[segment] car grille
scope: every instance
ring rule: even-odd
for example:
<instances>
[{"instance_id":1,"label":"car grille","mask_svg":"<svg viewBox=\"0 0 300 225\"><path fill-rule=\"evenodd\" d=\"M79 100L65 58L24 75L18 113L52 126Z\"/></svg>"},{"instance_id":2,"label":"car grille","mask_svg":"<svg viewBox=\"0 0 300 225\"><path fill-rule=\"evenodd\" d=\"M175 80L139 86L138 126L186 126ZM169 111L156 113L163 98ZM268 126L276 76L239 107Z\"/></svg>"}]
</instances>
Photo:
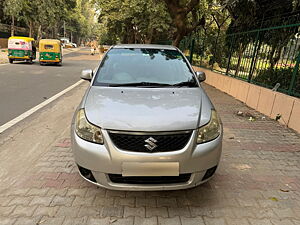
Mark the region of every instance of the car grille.
<instances>
[{"instance_id":1,"label":"car grille","mask_svg":"<svg viewBox=\"0 0 300 225\"><path fill-rule=\"evenodd\" d=\"M178 176L142 176L128 177L124 177L120 174L108 174L109 179L114 183L131 184L168 184L181 183L185 183L189 181L191 176L190 172L189 174L181 174Z\"/></svg>"},{"instance_id":2,"label":"car grille","mask_svg":"<svg viewBox=\"0 0 300 225\"><path fill-rule=\"evenodd\" d=\"M154 135L150 134L140 134L142 135L136 134L125 133L113 132L109 132L109 135L112 141L117 148L128 151L141 152L163 152L174 151L182 149L186 146L191 136L192 130L187 132L177 133L165 133L160 134L155 133ZM151 141L146 143L146 140Z\"/></svg>"}]
</instances>

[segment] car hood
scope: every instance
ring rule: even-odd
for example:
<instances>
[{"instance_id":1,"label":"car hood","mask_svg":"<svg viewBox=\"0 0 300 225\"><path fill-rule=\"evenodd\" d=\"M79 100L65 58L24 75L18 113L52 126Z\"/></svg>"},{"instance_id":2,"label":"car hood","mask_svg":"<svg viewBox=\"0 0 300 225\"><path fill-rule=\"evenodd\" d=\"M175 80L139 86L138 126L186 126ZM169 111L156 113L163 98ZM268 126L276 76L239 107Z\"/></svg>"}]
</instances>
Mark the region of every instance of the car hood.
<instances>
[{"instance_id":1,"label":"car hood","mask_svg":"<svg viewBox=\"0 0 300 225\"><path fill-rule=\"evenodd\" d=\"M199 122L201 113L202 97L204 93L202 88L142 88L104 87L92 86L88 92L83 106L88 120L92 123L104 129L130 131L174 131L195 129L199 126Z\"/></svg>"}]
</instances>

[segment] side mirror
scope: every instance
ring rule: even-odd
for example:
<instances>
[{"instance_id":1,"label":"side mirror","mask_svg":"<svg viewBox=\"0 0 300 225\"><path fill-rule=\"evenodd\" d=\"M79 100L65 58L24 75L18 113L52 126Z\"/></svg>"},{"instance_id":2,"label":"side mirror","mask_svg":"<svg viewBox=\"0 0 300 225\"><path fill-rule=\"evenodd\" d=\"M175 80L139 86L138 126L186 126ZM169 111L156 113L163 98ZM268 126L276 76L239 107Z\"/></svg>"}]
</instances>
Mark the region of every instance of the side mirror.
<instances>
[{"instance_id":1,"label":"side mirror","mask_svg":"<svg viewBox=\"0 0 300 225\"><path fill-rule=\"evenodd\" d=\"M93 70L91 69L86 69L88 70L83 70L81 73L81 77L80 75L81 79L82 79L86 80L91 81L93 76Z\"/></svg>"},{"instance_id":2,"label":"side mirror","mask_svg":"<svg viewBox=\"0 0 300 225\"><path fill-rule=\"evenodd\" d=\"M197 71L196 74L196 76L199 82L202 82L206 80L206 74L205 73L201 71Z\"/></svg>"}]
</instances>

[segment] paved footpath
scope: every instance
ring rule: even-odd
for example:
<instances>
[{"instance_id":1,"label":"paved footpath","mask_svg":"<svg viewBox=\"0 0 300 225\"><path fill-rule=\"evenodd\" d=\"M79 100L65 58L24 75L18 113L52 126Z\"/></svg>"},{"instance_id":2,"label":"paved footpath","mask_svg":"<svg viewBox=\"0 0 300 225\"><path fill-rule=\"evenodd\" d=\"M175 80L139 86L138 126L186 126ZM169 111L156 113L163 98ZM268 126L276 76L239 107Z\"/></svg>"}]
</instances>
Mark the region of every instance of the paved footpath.
<instances>
[{"instance_id":1,"label":"paved footpath","mask_svg":"<svg viewBox=\"0 0 300 225\"><path fill-rule=\"evenodd\" d=\"M111 191L91 185L80 178L75 167L70 147L69 126L70 119L75 107L87 86L83 85L34 117L35 123L25 123L18 126L19 131L12 131L0 140L0 224L11 224L18 225L35 224L76 225L93 224L104 225L108 224L119 225L155 225L159 224L184 225L300 225L300 136L291 130L260 114L231 97L209 86L204 86L220 114L224 124L224 145L221 163L214 178L206 184L189 190L154 192L141 192ZM59 110L61 106L65 107L65 115ZM249 116L256 117L256 121L250 121ZM243 112L245 116L236 115L238 111ZM43 146L37 147L39 142L45 142ZM27 143L30 138L36 142ZM39 128L40 124L44 124L44 128ZM61 115L55 116L57 110ZM47 139L47 135L53 137Z\"/></svg>"}]
</instances>

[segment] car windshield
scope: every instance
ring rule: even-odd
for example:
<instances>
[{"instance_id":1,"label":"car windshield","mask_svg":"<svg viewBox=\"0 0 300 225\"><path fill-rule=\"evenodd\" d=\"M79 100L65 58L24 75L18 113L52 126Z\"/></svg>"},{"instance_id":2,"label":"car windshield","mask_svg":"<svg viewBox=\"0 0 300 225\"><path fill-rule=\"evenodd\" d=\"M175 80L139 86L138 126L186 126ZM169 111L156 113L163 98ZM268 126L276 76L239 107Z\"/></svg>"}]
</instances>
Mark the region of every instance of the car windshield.
<instances>
[{"instance_id":1,"label":"car windshield","mask_svg":"<svg viewBox=\"0 0 300 225\"><path fill-rule=\"evenodd\" d=\"M101 64L95 79L93 85L98 86L113 86L150 87L174 86L183 87L198 87L198 85L191 70L182 54L178 50L158 49L136 48L116 48L109 51L103 60Z\"/></svg>"}]
</instances>

